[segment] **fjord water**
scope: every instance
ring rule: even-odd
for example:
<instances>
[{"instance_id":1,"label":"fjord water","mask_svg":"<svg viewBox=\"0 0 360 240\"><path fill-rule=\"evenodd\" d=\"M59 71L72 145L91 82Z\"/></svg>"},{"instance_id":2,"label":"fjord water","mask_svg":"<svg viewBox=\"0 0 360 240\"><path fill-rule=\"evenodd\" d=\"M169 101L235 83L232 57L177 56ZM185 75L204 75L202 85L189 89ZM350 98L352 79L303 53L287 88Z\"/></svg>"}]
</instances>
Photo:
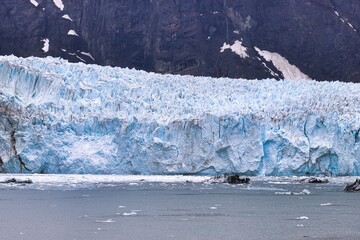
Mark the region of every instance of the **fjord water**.
<instances>
[{"instance_id":1,"label":"fjord water","mask_svg":"<svg viewBox=\"0 0 360 240\"><path fill-rule=\"evenodd\" d=\"M0 231L2 240L33 239L109 239L249 239L360 239L358 220L360 213L358 205L359 194L355 193L344 193L340 184L313 184L261 181L256 181L248 185L210 184L196 183L151 183L147 182L104 184L95 184L90 186L71 188L53 186L34 188L26 186L8 185L0 186ZM312 194L299 194L305 189ZM288 195L289 191L296 195Z\"/></svg>"}]
</instances>

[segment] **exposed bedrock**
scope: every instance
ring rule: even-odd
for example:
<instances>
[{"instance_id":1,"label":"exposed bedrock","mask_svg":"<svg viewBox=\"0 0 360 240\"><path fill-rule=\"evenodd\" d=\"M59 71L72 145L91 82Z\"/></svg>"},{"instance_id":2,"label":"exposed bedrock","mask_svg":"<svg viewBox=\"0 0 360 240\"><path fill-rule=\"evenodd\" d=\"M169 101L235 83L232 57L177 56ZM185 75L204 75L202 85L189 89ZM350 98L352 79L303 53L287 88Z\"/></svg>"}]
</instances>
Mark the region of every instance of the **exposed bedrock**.
<instances>
[{"instance_id":1,"label":"exposed bedrock","mask_svg":"<svg viewBox=\"0 0 360 240\"><path fill-rule=\"evenodd\" d=\"M271 78L282 79L286 77L283 71L279 70L276 63L266 59L256 51L255 47L273 53L277 53L312 79L333 81L334 80L360 82L360 66L360 2L356 0L207 0L105 0L62 0L64 8L57 7L52 0L0 0L0 55L12 54L23 57L34 56L42 57L47 56L61 57L73 61L134 68L161 73L189 74L203 76L257 79ZM236 53L237 47L220 52L221 47L225 44L232 45L240 41L246 50L248 57L241 57ZM48 42L48 49L43 45ZM77 34L69 34L69 30Z\"/></svg>"}]
</instances>

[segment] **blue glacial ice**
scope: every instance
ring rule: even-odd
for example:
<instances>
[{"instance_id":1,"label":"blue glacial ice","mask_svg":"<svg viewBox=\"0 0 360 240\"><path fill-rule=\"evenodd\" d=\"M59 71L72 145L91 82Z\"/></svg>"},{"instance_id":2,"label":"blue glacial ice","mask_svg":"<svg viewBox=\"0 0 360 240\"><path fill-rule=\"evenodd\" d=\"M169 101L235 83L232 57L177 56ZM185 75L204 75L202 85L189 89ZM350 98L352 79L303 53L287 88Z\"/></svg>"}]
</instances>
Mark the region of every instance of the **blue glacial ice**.
<instances>
[{"instance_id":1,"label":"blue glacial ice","mask_svg":"<svg viewBox=\"0 0 360 240\"><path fill-rule=\"evenodd\" d=\"M360 175L360 85L351 83L282 80L253 80L163 75L128 69L69 63L58 58L19 58L12 56L2 56L0 60L0 163L2 172L19 173L81 173L104 174L202 174L237 173L251 175L279 176L298 175Z\"/></svg>"}]
</instances>

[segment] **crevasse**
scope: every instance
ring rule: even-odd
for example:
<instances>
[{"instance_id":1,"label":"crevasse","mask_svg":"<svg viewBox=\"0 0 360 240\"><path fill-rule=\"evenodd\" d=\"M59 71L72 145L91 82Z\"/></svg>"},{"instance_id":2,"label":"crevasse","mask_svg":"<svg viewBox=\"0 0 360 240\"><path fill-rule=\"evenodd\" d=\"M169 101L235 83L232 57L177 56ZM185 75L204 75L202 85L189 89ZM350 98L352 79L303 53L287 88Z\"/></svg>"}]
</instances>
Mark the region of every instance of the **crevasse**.
<instances>
[{"instance_id":1,"label":"crevasse","mask_svg":"<svg viewBox=\"0 0 360 240\"><path fill-rule=\"evenodd\" d=\"M253 175L333 175L358 175L360 171L359 131L360 127L360 85L351 83L303 81L252 80L163 75L134 70L69 63L64 60L53 58L19 58L12 56L0 57L0 160L2 172L126 174L205 174L234 173Z\"/></svg>"}]
</instances>

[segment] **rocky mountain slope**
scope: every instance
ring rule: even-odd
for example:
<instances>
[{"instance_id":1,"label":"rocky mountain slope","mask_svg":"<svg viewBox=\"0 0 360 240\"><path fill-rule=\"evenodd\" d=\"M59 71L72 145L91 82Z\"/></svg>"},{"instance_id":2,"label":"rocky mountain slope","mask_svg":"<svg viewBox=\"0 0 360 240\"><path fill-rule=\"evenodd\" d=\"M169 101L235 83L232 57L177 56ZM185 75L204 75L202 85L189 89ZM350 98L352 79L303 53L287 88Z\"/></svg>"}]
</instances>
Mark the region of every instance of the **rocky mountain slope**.
<instances>
[{"instance_id":1,"label":"rocky mountain slope","mask_svg":"<svg viewBox=\"0 0 360 240\"><path fill-rule=\"evenodd\" d=\"M360 82L360 1L356 0L222 0L86 0L0 0L0 55L13 54L17 56L53 56L60 57L73 61L134 68L163 73L202 75L217 77L256 78L336 80Z\"/></svg>"}]
</instances>

